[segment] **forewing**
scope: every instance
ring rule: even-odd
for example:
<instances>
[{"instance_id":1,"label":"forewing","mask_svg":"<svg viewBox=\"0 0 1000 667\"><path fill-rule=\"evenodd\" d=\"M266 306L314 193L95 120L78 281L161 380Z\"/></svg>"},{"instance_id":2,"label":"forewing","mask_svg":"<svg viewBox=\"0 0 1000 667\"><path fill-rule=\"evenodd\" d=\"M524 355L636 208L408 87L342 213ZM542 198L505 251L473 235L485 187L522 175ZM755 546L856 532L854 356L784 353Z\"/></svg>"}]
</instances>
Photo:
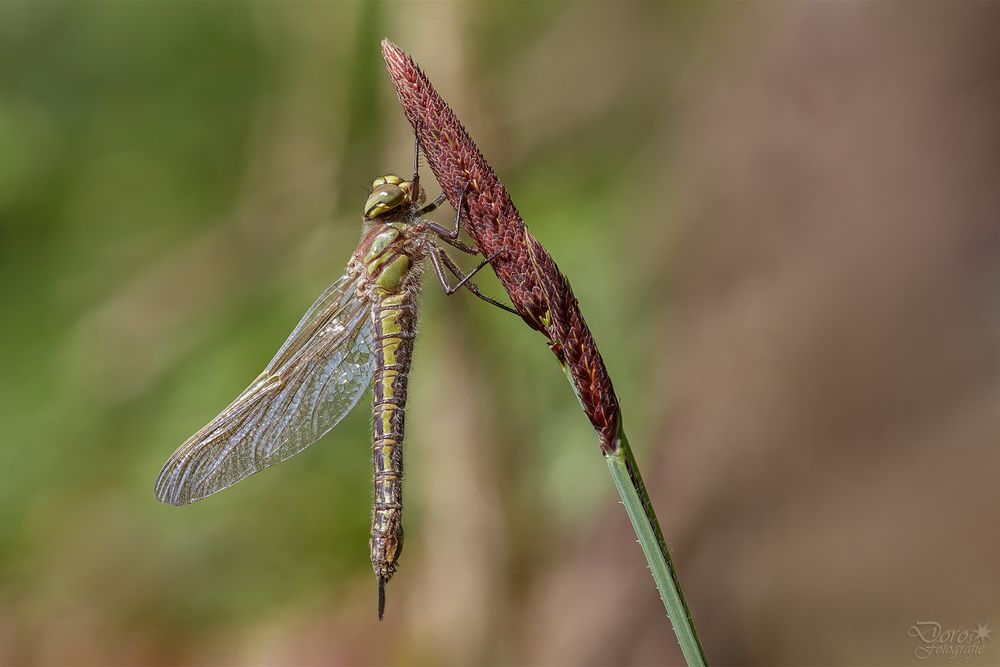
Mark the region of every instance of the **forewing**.
<instances>
[{"instance_id":1,"label":"forewing","mask_svg":"<svg viewBox=\"0 0 1000 667\"><path fill-rule=\"evenodd\" d=\"M163 466L156 483L156 497L162 502L179 505L194 502L223 489L248 476L298 453L328 432L355 406L370 384L374 369L374 336L369 303L362 292L358 278L349 272L325 291L307 312L260 376L219 415L185 442Z\"/></svg>"}]
</instances>

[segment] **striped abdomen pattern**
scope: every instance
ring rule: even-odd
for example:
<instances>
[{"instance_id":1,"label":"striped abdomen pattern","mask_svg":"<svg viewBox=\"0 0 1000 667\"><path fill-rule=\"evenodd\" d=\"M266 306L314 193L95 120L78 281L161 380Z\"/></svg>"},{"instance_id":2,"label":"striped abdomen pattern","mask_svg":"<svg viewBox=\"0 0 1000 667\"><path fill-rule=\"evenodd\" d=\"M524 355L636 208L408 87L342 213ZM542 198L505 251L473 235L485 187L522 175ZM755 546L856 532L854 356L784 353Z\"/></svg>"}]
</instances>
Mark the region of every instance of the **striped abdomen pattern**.
<instances>
[{"instance_id":1,"label":"striped abdomen pattern","mask_svg":"<svg viewBox=\"0 0 1000 667\"><path fill-rule=\"evenodd\" d=\"M410 256L404 250L404 241L388 229L375 240L388 239L383 244L373 243L372 250L365 259L370 279L375 281L372 315L376 334L375 352L376 366L373 383L373 413L372 424L375 498L371 530L370 553L374 570L385 582L394 574L403 544L402 509L403 447L407 383L416 329L419 276Z\"/></svg>"}]
</instances>

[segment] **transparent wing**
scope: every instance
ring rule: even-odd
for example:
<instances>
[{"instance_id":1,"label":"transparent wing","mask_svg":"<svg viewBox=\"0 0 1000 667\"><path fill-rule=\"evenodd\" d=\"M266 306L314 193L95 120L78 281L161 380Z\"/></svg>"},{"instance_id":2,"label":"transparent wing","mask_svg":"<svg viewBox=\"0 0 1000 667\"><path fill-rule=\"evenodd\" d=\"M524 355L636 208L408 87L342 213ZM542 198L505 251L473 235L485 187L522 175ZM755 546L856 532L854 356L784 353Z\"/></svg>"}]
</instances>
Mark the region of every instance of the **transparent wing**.
<instances>
[{"instance_id":1,"label":"transparent wing","mask_svg":"<svg viewBox=\"0 0 1000 667\"><path fill-rule=\"evenodd\" d=\"M162 502L181 505L194 502L223 489L248 476L300 452L328 432L355 406L370 384L374 369L374 336L369 303L360 289L358 275L348 272L322 294L307 312L260 376L212 421L186 441L166 462L156 481L156 498Z\"/></svg>"}]
</instances>

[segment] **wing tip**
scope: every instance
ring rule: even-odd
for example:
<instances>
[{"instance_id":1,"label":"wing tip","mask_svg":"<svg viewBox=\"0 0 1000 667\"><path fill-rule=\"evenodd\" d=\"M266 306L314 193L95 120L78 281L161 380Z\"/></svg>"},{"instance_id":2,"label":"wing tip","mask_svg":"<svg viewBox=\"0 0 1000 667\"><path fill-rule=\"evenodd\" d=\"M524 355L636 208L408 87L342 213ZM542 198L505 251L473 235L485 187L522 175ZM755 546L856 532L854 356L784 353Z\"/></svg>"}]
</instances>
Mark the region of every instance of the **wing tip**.
<instances>
[{"instance_id":1,"label":"wing tip","mask_svg":"<svg viewBox=\"0 0 1000 667\"><path fill-rule=\"evenodd\" d=\"M166 505L179 506L190 504L191 502L180 498L175 494L167 493L156 491L154 495L156 500L161 503Z\"/></svg>"},{"instance_id":2,"label":"wing tip","mask_svg":"<svg viewBox=\"0 0 1000 667\"><path fill-rule=\"evenodd\" d=\"M189 504L194 501L190 494L182 494L183 486L177 482L178 472L177 460L173 456L164 466L157 477L154 487L154 496L160 503L177 506Z\"/></svg>"},{"instance_id":3,"label":"wing tip","mask_svg":"<svg viewBox=\"0 0 1000 667\"><path fill-rule=\"evenodd\" d=\"M154 488L154 496L157 501L164 504L173 505L180 505L187 504L181 501L176 490L172 489L167 485L165 486L161 484L161 479L158 479Z\"/></svg>"}]
</instances>

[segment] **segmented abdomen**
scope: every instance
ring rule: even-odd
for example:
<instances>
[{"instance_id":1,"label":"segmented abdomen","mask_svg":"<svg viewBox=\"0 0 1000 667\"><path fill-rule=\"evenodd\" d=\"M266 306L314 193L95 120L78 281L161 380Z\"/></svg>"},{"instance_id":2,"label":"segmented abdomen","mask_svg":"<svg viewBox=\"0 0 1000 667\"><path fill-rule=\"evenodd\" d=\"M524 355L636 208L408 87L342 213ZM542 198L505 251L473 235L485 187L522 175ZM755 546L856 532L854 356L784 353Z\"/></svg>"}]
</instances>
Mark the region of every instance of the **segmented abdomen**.
<instances>
[{"instance_id":1,"label":"segmented abdomen","mask_svg":"<svg viewBox=\"0 0 1000 667\"><path fill-rule=\"evenodd\" d=\"M371 560L376 573L388 580L395 571L403 543L402 510L403 444L407 380L411 362L417 315L416 290L405 281L399 292L392 294L379 293L373 306L373 319L376 330L376 367L373 385L373 447L375 500L371 534Z\"/></svg>"}]
</instances>

